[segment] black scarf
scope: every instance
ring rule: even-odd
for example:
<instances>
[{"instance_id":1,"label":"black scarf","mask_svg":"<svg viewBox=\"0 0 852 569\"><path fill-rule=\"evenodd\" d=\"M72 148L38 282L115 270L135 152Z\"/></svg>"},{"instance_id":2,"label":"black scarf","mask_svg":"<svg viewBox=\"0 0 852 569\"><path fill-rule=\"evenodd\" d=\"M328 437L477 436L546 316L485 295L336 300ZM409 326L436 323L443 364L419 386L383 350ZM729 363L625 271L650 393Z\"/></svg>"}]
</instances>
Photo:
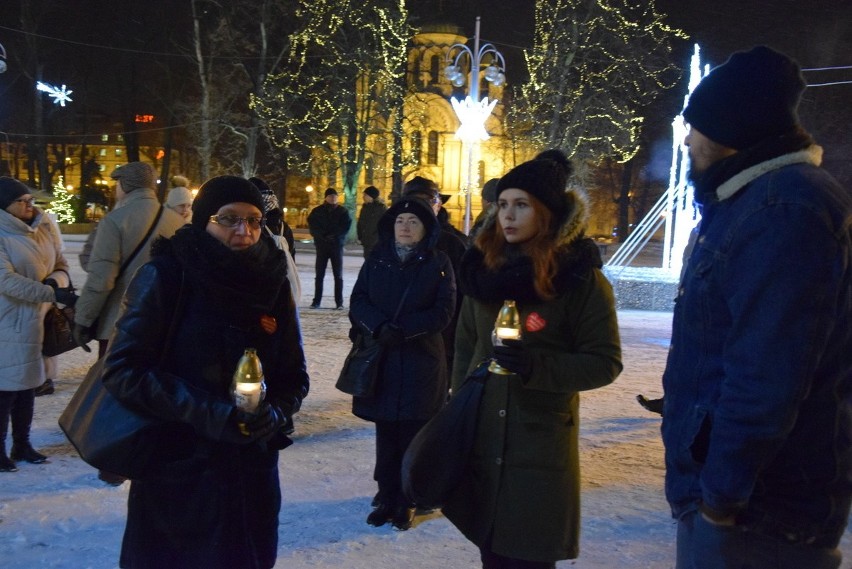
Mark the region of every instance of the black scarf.
<instances>
[{"instance_id":1,"label":"black scarf","mask_svg":"<svg viewBox=\"0 0 852 569\"><path fill-rule=\"evenodd\" d=\"M535 291L533 265L530 257L523 255L517 247L507 246L508 260L494 271L485 268L483 252L476 248L469 249L463 257L460 265L458 279L462 292L466 295L485 303L501 302L506 299L513 299L522 303L543 301ZM600 268L602 264L599 249L592 239L582 238L560 248L558 255L558 269L553 281L554 289L558 295L566 292L578 284L594 268Z\"/></svg>"},{"instance_id":2,"label":"black scarf","mask_svg":"<svg viewBox=\"0 0 852 569\"><path fill-rule=\"evenodd\" d=\"M720 185L746 169L779 156L799 151L813 145L814 141L810 135L801 128L797 129L787 134L766 139L754 146L736 153L711 165L706 171L695 177L692 181L695 188L695 201L702 205L717 201L716 191Z\"/></svg>"},{"instance_id":3,"label":"black scarf","mask_svg":"<svg viewBox=\"0 0 852 569\"><path fill-rule=\"evenodd\" d=\"M271 312L287 277L286 257L266 235L261 235L259 242L244 251L233 251L205 231L188 225L180 229L168 241L155 243L158 247L152 251L152 255L168 248L182 266L193 293L199 294L215 306L224 309L231 307L236 310L254 309L265 312Z\"/></svg>"}]
</instances>

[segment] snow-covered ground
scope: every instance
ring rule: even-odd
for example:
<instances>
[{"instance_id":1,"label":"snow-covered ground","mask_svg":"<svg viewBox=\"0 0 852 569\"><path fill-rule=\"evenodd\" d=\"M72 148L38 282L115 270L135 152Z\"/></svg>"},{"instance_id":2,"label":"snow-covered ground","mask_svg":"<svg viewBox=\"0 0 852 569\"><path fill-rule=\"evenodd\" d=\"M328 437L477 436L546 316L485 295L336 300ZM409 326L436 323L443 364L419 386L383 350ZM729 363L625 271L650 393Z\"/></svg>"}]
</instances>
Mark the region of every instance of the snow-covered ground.
<instances>
[{"instance_id":1,"label":"snow-covered ground","mask_svg":"<svg viewBox=\"0 0 852 569\"><path fill-rule=\"evenodd\" d=\"M304 250L296 255L306 293L301 302L302 329L312 383L310 394L296 420L295 444L282 453L280 465L283 504L280 516L278 569L326 568L375 569L406 567L413 569L449 569L478 567L478 550L438 513L416 518L415 526L405 533L366 525L365 521L375 489L372 474L374 446L372 425L352 417L348 398L332 387L349 346L345 311L307 309L313 288L313 254ZM634 400L637 392L658 396L670 330L670 312L619 311L625 370L612 386L581 395L581 445L583 521L580 558L559 562L558 568L673 568L675 527L662 494L663 452L659 434L659 418L644 411ZM96 472L80 460L57 426L56 420L95 357L78 349L62 356L56 394L37 398L32 442L51 459L43 465L20 464L17 473L0 473L0 569L62 568L71 569L116 568L124 523L128 484L109 488L97 479ZM356 278L361 256L345 256L346 298ZM77 283L83 284L84 275L75 264L81 243L69 238L67 254ZM845 568L852 567L852 532L848 531L842 543ZM326 279L324 306L333 306L330 267Z\"/></svg>"}]
</instances>

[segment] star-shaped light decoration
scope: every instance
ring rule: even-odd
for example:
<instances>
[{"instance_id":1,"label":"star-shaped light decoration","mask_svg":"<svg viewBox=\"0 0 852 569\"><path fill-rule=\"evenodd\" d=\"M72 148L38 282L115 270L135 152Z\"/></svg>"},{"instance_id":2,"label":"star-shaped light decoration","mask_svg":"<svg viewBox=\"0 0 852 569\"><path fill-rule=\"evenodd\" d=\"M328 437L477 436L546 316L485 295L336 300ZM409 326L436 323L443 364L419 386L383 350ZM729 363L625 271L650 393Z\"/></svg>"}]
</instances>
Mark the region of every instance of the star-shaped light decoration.
<instances>
[{"instance_id":1,"label":"star-shaped light decoration","mask_svg":"<svg viewBox=\"0 0 852 569\"><path fill-rule=\"evenodd\" d=\"M66 102L71 102L72 100L69 95L74 92L72 90L68 90L64 83L60 88L39 81L36 85L37 90L46 93L55 100L53 100L54 104L60 104L60 106L64 107Z\"/></svg>"},{"instance_id":2,"label":"star-shaped light decoration","mask_svg":"<svg viewBox=\"0 0 852 569\"><path fill-rule=\"evenodd\" d=\"M468 95L463 101L458 101L454 96L451 100L452 105L461 123L460 127L456 132L456 137L465 142L475 142L487 140L489 136L484 126L487 119L498 102L496 99L491 101L486 96L482 101L476 102Z\"/></svg>"}]
</instances>

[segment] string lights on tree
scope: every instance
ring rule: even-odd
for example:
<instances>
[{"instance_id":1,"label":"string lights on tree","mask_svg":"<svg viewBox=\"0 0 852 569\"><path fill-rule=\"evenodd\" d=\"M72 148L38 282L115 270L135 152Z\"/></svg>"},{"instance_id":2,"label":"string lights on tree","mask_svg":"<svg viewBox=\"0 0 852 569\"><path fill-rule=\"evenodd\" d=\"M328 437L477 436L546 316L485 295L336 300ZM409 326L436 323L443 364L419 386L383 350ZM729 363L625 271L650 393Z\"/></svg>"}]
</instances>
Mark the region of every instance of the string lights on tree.
<instances>
[{"instance_id":1,"label":"string lights on tree","mask_svg":"<svg viewBox=\"0 0 852 569\"><path fill-rule=\"evenodd\" d=\"M64 180L61 175L53 188L54 199L49 206L44 209L49 212L55 214L59 223L74 223L76 219L73 203L74 198L64 185Z\"/></svg>"},{"instance_id":2,"label":"string lights on tree","mask_svg":"<svg viewBox=\"0 0 852 569\"><path fill-rule=\"evenodd\" d=\"M533 48L525 54L531 80L523 87L509 120L524 127L537 148L559 147L572 157L595 160L607 156L626 163L637 153L644 110L661 90L673 87L682 75L680 69L672 63L671 46L673 39L686 39L684 32L666 25L663 15L656 12L653 0L535 0L535 40Z\"/></svg>"}]
</instances>

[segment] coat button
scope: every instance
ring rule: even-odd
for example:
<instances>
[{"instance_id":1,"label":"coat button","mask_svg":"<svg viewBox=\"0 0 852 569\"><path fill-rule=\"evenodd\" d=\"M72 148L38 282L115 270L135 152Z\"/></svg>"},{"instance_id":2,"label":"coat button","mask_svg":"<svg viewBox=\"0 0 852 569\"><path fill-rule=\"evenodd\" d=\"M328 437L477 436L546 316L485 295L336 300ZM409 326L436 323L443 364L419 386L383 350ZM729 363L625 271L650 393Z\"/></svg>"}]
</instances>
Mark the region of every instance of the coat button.
<instances>
[{"instance_id":1,"label":"coat button","mask_svg":"<svg viewBox=\"0 0 852 569\"><path fill-rule=\"evenodd\" d=\"M496 465L502 465L503 461L504 460L500 457L497 457L495 461Z\"/></svg>"},{"instance_id":2,"label":"coat button","mask_svg":"<svg viewBox=\"0 0 852 569\"><path fill-rule=\"evenodd\" d=\"M501 410L498 411L498 416L502 418L503 418L507 415L506 410L501 409Z\"/></svg>"}]
</instances>

